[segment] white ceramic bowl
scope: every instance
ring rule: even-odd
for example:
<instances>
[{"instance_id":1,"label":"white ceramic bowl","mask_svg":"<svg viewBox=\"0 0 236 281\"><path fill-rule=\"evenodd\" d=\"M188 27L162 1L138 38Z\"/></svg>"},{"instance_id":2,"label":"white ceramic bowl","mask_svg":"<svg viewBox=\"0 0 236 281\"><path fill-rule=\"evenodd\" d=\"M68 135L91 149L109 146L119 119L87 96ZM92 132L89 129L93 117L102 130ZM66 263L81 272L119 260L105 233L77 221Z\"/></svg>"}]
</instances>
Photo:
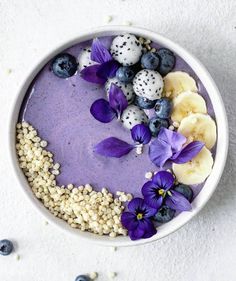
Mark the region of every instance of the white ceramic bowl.
<instances>
[{"instance_id":1,"label":"white ceramic bowl","mask_svg":"<svg viewBox=\"0 0 236 281\"><path fill-rule=\"evenodd\" d=\"M9 127L9 149L12 166L23 191L30 200L34 206L49 222L54 224L65 231L65 233L71 234L76 236L80 239L84 239L99 244L107 246L132 246L151 242L162 238L170 234L180 228L197 214L202 209L213 193L216 188L222 174L227 156L228 144L228 127L226 114L220 94L212 78L204 66L194 57L183 48L164 37L148 30L134 27L122 26L106 26L81 33L79 36L67 42L56 49L50 51L48 55L41 59L36 67L33 67L31 73L25 80L23 84L19 89L19 93L16 97L14 105L12 109ZM100 236L86 232L83 232L72 228L62 220L54 217L33 194L18 164L15 148L15 124L16 124L20 107L25 94L32 80L45 64L53 57L60 52L77 43L85 41L95 37L110 35L117 35L125 32L132 33L159 43L163 46L169 48L185 60L193 69L204 85L212 101L216 117L218 132L216 153L214 166L211 174L208 178L203 188L192 204L193 208L191 212L183 212L171 221L159 227L158 233L154 236L148 239L144 239L136 241L132 241L127 237L110 238L106 236Z\"/></svg>"}]
</instances>

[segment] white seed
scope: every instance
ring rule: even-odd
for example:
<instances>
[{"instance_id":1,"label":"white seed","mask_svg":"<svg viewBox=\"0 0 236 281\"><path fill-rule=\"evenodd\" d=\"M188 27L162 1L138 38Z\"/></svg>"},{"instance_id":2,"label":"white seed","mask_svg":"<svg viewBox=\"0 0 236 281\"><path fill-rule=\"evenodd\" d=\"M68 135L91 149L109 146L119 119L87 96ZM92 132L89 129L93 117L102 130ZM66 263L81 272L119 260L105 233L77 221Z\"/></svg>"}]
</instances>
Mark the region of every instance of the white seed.
<instances>
[{"instance_id":1,"label":"white seed","mask_svg":"<svg viewBox=\"0 0 236 281\"><path fill-rule=\"evenodd\" d=\"M153 175L154 174L150 171L145 173L145 178L148 179L152 179Z\"/></svg>"},{"instance_id":2,"label":"white seed","mask_svg":"<svg viewBox=\"0 0 236 281\"><path fill-rule=\"evenodd\" d=\"M113 279L117 276L117 273L115 272L108 272L108 278Z\"/></svg>"},{"instance_id":3,"label":"white seed","mask_svg":"<svg viewBox=\"0 0 236 281\"><path fill-rule=\"evenodd\" d=\"M43 147L43 148L47 146L47 142L44 140L43 139L40 143L41 147Z\"/></svg>"},{"instance_id":4,"label":"white seed","mask_svg":"<svg viewBox=\"0 0 236 281\"><path fill-rule=\"evenodd\" d=\"M110 23L113 19L114 18L110 15L107 15L105 18L105 23Z\"/></svg>"},{"instance_id":5,"label":"white seed","mask_svg":"<svg viewBox=\"0 0 236 281\"><path fill-rule=\"evenodd\" d=\"M173 125L170 125L168 129L173 131L175 129Z\"/></svg>"},{"instance_id":6,"label":"white seed","mask_svg":"<svg viewBox=\"0 0 236 281\"><path fill-rule=\"evenodd\" d=\"M132 22L131 21L127 21L127 20L123 22L123 25L130 26L132 25Z\"/></svg>"},{"instance_id":7,"label":"white seed","mask_svg":"<svg viewBox=\"0 0 236 281\"><path fill-rule=\"evenodd\" d=\"M118 251L117 250L117 247L111 247L111 251L114 252Z\"/></svg>"},{"instance_id":8,"label":"white seed","mask_svg":"<svg viewBox=\"0 0 236 281\"><path fill-rule=\"evenodd\" d=\"M98 276L97 272L91 272L89 275L90 279L95 280Z\"/></svg>"}]
</instances>

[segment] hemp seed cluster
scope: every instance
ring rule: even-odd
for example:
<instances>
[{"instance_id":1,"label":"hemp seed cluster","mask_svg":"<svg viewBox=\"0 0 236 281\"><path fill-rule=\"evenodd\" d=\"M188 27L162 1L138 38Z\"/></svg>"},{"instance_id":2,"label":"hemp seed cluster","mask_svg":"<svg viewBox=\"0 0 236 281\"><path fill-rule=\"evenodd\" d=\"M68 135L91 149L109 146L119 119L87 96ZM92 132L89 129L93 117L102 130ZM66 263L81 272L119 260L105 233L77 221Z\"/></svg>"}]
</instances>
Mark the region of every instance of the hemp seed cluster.
<instances>
[{"instance_id":1,"label":"hemp seed cluster","mask_svg":"<svg viewBox=\"0 0 236 281\"><path fill-rule=\"evenodd\" d=\"M99 192L95 191L90 184L83 185L76 187L71 184L64 186L58 186L56 180L56 176L60 174L60 163L54 163L53 154L45 149L47 142L43 140L37 135L37 132L29 123L23 122L16 125L16 149L19 161L19 164L31 187L33 192L36 196L53 215L66 221L71 227L101 235L108 235L115 238L118 235L127 235L127 231L122 226L120 220L120 216L125 207L123 203L132 199L132 195L121 192L119 198L115 198L105 187Z\"/></svg>"}]
</instances>

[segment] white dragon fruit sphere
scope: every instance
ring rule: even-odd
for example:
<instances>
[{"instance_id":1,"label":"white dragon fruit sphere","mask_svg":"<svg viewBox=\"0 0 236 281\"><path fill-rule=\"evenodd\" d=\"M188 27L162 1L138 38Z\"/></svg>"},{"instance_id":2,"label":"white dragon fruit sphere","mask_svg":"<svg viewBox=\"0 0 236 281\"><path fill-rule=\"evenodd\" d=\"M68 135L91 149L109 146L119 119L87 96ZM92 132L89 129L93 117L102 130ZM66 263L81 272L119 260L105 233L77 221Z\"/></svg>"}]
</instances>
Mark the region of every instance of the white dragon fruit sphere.
<instances>
[{"instance_id":1,"label":"white dragon fruit sphere","mask_svg":"<svg viewBox=\"0 0 236 281\"><path fill-rule=\"evenodd\" d=\"M78 67L79 71L80 71L87 67L88 66L94 65L98 63L96 62L91 60L91 47L87 47L83 49L83 50L78 57L78 62L79 66Z\"/></svg>"},{"instance_id":2,"label":"white dragon fruit sphere","mask_svg":"<svg viewBox=\"0 0 236 281\"><path fill-rule=\"evenodd\" d=\"M143 69L136 74L133 81L133 88L136 95L152 100L160 99L162 94L164 84L162 76L156 71L153 70Z\"/></svg>"},{"instance_id":3,"label":"white dragon fruit sphere","mask_svg":"<svg viewBox=\"0 0 236 281\"><path fill-rule=\"evenodd\" d=\"M145 124L148 122L148 118L144 111L138 107L134 105L129 105L123 112L122 116L121 117L121 122L122 122L124 127L128 129L132 129L135 125L140 124Z\"/></svg>"},{"instance_id":4,"label":"white dragon fruit sphere","mask_svg":"<svg viewBox=\"0 0 236 281\"><path fill-rule=\"evenodd\" d=\"M120 63L125 66L128 66L133 65L139 61L142 54L142 46L141 44L135 36L131 34L123 34L125 35L120 35L114 38L111 45L110 51L114 59Z\"/></svg>"},{"instance_id":5,"label":"white dragon fruit sphere","mask_svg":"<svg viewBox=\"0 0 236 281\"><path fill-rule=\"evenodd\" d=\"M121 82L120 82L116 77L108 79L108 80L105 85L105 89L108 97L109 93L109 90L112 83L113 83L119 87L123 92L128 102L128 104L130 104L134 101L135 95L133 88L133 85L131 83L127 84L125 84Z\"/></svg>"}]
</instances>

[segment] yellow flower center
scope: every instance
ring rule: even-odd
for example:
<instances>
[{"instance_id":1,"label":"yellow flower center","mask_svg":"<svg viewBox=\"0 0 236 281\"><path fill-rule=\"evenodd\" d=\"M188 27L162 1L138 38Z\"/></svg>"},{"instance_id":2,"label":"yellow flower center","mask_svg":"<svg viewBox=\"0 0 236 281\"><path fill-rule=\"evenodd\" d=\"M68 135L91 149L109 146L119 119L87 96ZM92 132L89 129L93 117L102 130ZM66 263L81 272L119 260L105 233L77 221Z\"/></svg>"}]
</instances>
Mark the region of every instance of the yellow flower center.
<instances>
[{"instance_id":1,"label":"yellow flower center","mask_svg":"<svg viewBox=\"0 0 236 281\"><path fill-rule=\"evenodd\" d=\"M159 195L163 196L165 192L165 190L163 189L159 189L158 191Z\"/></svg>"},{"instance_id":2,"label":"yellow flower center","mask_svg":"<svg viewBox=\"0 0 236 281\"><path fill-rule=\"evenodd\" d=\"M137 219L140 220L143 218L143 214L142 213L138 213L137 215Z\"/></svg>"}]
</instances>

